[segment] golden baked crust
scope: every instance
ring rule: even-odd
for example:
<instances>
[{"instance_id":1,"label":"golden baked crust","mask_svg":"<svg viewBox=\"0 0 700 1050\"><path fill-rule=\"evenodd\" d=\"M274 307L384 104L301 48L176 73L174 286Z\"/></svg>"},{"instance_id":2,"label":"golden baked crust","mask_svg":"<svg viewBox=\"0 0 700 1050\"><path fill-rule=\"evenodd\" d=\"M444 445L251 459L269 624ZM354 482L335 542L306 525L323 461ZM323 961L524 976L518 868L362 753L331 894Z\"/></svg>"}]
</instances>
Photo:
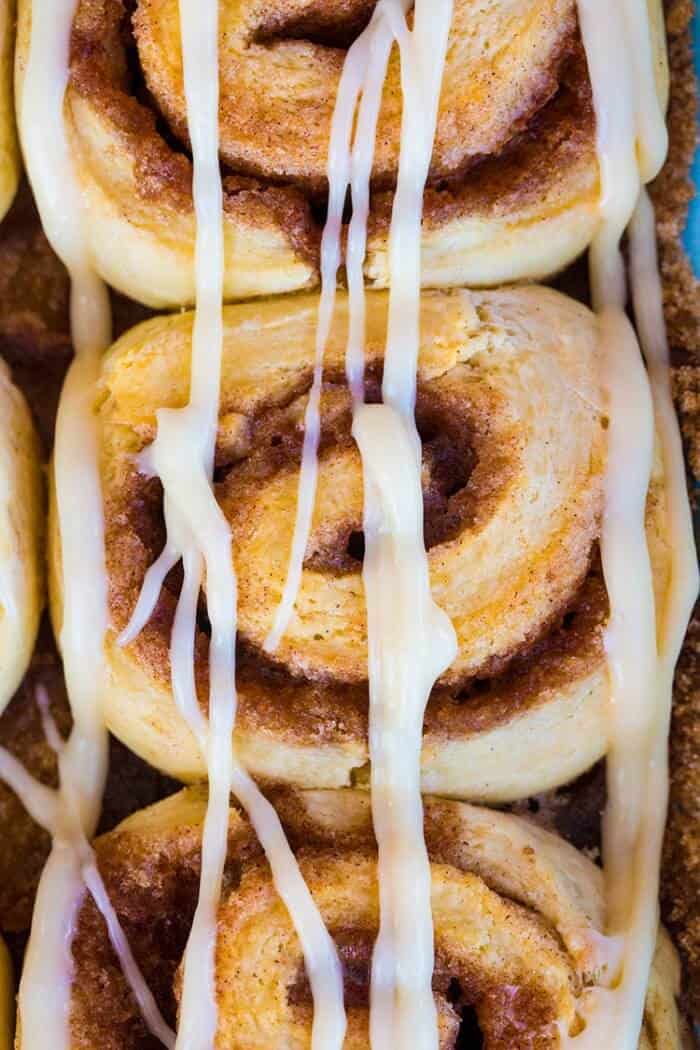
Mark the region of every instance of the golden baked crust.
<instances>
[{"instance_id":1,"label":"golden baked crust","mask_svg":"<svg viewBox=\"0 0 700 1050\"><path fill-rule=\"evenodd\" d=\"M34 644L43 600L43 582L41 544L43 529L43 496L40 477L39 445L27 406L22 395L12 382L6 365L0 359L0 712L4 708L19 684L29 662Z\"/></svg>"},{"instance_id":2,"label":"golden baked crust","mask_svg":"<svg viewBox=\"0 0 700 1050\"><path fill-rule=\"evenodd\" d=\"M576 996L599 978L594 945L603 915L602 878L597 868L560 839L516 817L429 797L425 806L425 833L432 866L436 945L435 988L443 1047L453 1046L463 1023L463 1038L474 1024L495 1050L545 1049L557 1045L552 1023L576 1024ZM217 1045L228 1049L307 1044L311 1005L298 943L247 821L232 809L217 950L217 989L220 1017ZM175 1020L177 972L195 902L205 797L199 789L189 789L135 816L95 844L101 871L136 955L167 1019ZM368 798L363 792L278 792L272 797L318 905L337 942L344 969L349 1028L345 1045L358 1050L367 1046L367 976L371 947L377 926L374 847ZM76 971L72 1009L73 1048L84 1050L145 1050L155 1045L146 1035L92 903L82 908L73 949ZM640 1046L648 1050L679 1050L683 1028L674 1003L679 968L669 941L661 934Z\"/></svg>"}]
</instances>

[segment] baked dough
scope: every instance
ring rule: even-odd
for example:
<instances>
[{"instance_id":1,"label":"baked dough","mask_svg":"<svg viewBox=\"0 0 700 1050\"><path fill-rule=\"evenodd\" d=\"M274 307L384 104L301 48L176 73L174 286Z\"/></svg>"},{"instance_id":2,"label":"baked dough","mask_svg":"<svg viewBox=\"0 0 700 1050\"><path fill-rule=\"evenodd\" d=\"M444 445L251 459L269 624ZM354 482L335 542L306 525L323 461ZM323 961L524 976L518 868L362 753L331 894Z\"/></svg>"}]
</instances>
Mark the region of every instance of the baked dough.
<instances>
[{"instance_id":1,"label":"baked dough","mask_svg":"<svg viewBox=\"0 0 700 1050\"><path fill-rule=\"evenodd\" d=\"M433 595L456 624L459 656L434 689L424 722L423 780L426 791L490 802L520 798L570 780L593 764L606 750L608 684L601 638L608 605L596 559L606 428L594 317L585 307L547 288L423 293L417 415L424 440L424 505ZM224 349L217 459L216 495L231 524L239 587L238 620L240 648L236 742L241 759L257 777L309 787L334 787L367 781L366 621L361 578L362 476L358 453L350 435L350 403L343 372L347 302L341 295L325 361L320 470L315 513L297 605L286 635L272 658L261 651L284 583L294 521L303 414L311 378L318 296L306 294L224 309ZM176 575L164 586L153 617L136 641L122 649L116 641L134 609L145 573L164 543L160 485L139 472L137 455L155 435L155 411L184 404L187 398L192 314L152 319L123 336L105 358L95 404L103 426L102 468L112 629L107 633L105 713L109 728L144 759L184 781L201 777L206 769L194 740L175 706L170 687L169 643L178 585ZM374 397L384 344L387 295L377 292L367 296L367 390ZM658 586L662 593L668 569L663 541L664 507L658 473L649 499L649 529ZM207 706L207 621L200 615L196 651L196 672L201 704ZM60 547L52 512L52 610L56 628L61 620Z\"/></svg>"},{"instance_id":2,"label":"baked dough","mask_svg":"<svg viewBox=\"0 0 700 1050\"><path fill-rule=\"evenodd\" d=\"M12 382L6 365L0 359L0 712L4 708L19 685L31 657L43 602L43 558L40 545L43 528L43 496L42 492L39 443L29 411L22 395Z\"/></svg>"}]
</instances>

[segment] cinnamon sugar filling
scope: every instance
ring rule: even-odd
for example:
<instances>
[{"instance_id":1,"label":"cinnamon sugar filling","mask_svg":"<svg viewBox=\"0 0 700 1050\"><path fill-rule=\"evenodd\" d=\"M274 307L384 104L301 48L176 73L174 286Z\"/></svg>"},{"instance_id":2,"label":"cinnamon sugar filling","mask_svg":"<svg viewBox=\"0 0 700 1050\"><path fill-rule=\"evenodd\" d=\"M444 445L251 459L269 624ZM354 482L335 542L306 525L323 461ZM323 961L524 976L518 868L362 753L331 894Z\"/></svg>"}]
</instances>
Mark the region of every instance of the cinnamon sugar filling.
<instances>
[{"instance_id":1,"label":"cinnamon sugar filling","mask_svg":"<svg viewBox=\"0 0 700 1050\"><path fill-rule=\"evenodd\" d=\"M544 622L507 653L487 660L475 673L436 685L425 716L425 733L440 740L462 739L508 723L512 718L547 701L559 689L590 674L602 661L602 631L609 611L593 534L583 571ZM416 416L423 443L424 536L428 550L444 545L484 523L508 483L513 449L499 447L494 441L486 412L427 383L419 383ZM277 739L318 744L367 739L368 682L347 682L328 672L302 676L283 661L269 656L240 629L238 639L239 728L273 731ZM301 458L303 406L311 377L305 375L282 404L261 403L245 423L226 424L229 414L223 404L217 452L216 494L225 512L236 506L243 492L263 487L280 475L295 475ZM140 474L134 464L121 485L110 490L106 541L113 626L120 631L129 619L145 570L161 551L165 538L161 484ZM364 552L361 514L347 514L313 528L304 567L335 578L359 572ZM155 678L169 682L169 639L182 580L180 565L169 573L152 618L133 646L137 657ZM339 450L355 453L351 432L351 401L342 377L330 371L323 387L320 463ZM208 691L207 651L210 630L203 597L200 601L195 657L197 686L202 708L206 710ZM377 401L381 377L376 365L367 370L367 399Z\"/></svg>"},{"instance_id":2,"label":"cinnamon sugar filling","mask_svg":"<svg viewBox=\"0 0 700 1050\"><path fill-rule=\"evenodd\" d=\"M539 1045L538 1040L550 1036L556 1020L556 1013L546 989L538 982L536 974L530 983L521 983L516 987L503 980L496 980L441 949L439 943L436 947L432 985L441 1026L440 1050L481 1050L485 1045L496 1050L507 1050L523 1032L527 1032L534 1045ZM349 1011L369 1010L370 974L373 947L377 931L369 927L358 926L330 929L330 933L336 943L343 968L345 1004ZM288 990L288 1003L311 1015L311 999L309 983L304 968L300 967L296 980Z\"/></svg>"}]
</instances>

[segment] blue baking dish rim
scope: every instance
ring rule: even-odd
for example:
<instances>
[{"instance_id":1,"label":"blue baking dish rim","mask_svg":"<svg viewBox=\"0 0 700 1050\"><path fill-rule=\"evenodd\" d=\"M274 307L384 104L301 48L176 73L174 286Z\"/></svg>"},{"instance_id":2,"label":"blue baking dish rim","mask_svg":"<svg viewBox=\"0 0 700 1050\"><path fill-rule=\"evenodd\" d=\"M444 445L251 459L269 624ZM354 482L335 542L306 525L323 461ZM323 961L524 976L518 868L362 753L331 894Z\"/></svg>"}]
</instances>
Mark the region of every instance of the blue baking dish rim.
<instances>
[{"instance_id":1,"label":"blue baking dish rim","mask_svg":"<svg viewBox=\"0 0 700 1050\"><path fill-rule=\"evenodd\" d=\"M691 173L696 190L695 196L690 203L687 223L684 238L684 243L696 276L700 278L700 144L695 155ZM696 5L696 9L692 31L695 68L697 77L700 82L700 5Z\"/></svg>"}]
</instances>

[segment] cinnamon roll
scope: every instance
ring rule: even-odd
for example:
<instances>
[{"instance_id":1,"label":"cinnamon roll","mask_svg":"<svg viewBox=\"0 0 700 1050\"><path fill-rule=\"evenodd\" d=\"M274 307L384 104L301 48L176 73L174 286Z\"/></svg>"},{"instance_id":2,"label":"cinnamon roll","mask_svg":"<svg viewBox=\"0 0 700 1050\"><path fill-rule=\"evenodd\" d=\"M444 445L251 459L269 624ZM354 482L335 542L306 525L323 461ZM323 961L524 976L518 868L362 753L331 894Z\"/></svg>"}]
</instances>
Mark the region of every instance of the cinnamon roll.
<instances>
[{"instance_id":1,"label":"cinnamon roll","mask_svg":"<svg viewBox=\"0 0 700 1050\"><path fill-rule=\"evenodd\" d=\"M473 0L457 0L423 218L423 282L425 286L484 285L543 277L562 268L585 249L599 221L599 185L590 89L573 0L530 0L515 7L500 0L485 9ZM318 257L331 119L346 50L373 13L373 0L284 0L264 5L248 2L220 4L220 157L224 178L225 298L232 299L314 287L318 282ZM140 301L159 307L193 302L194 217L176 0L79 0L74 20L66 111L69 138L86 205L88 238L96 267L111 284ZM380 116L372 184L366 278L374 287L388 285L388 227L398 158L401 97L398 54L391 55ZM648 0L654 16L658 91L666 99L667 74L659 0ZM20 94L30 30L30 2L20 3L18 85Z\"/></svg>"},{"instance_id":2,"label":"cinnamon roll","mask_svg":"<svg viewBox=\"0 0 700 1050\"><path fill-rule=\"evenodd\" d=\"M601 870L566 842L518 817L429 797L425 801L425 831L431 866L435 946L434 989L442 1048L480 1045L520 1050L561 1046L560 1037L580 1030L579 1008L588 993L606 980L606 940L601 936L603 907ZM311 994L297 937L273 885L266 862L248 822L232 808L216 950L217 1046L255 1048L310 1045ZM195 905L205 795L200 788L191 788L136 814L94 844L100 871L134 953L165 1017L174 1022L178 1008L181 958ZM336 943L342 961L348 1026L344 1047L367 1047L368 974L378 923L376 857L368 797L355 791L282 791L273 797L314 899ZM71 1005L71 1049L144 1050L155 1047L128 992L99 914L88 899L79 914L73 947L74 979ZM640 1049L681 1050L682 1026L675 1003L679 965L669 940L661 930L648 993Z\"/></svg>"},{"instance_id":3,"label":"cinnamon roll","mask_svg":"<svg viewBox=\"0 0 700 1050\"><path fill-rule=\"evenodd\" d=\"M0 358L0 712L4 708L16 689L29 662L35 640L43 598L43 576L40 543L43 515L39 445L30 414L23 397L12 381L6 365Z\"/></svg>"},{"instance_id":4,"label":"cinnamon roll","mask_svg":"<svg viewBox=\"0 0 700 1050\"><path fill-rule=\"evenodd\" d=\"M0 5L0 219L6 213L14 197L19 177L19 156L16 137L13 92L13 73L15 26L15 0L4 0Z\"/></svg>"},{"instance_id":5,"label":"cinnamon roll","mask_svg":"<svg viewBox=\"0 0 700 1050\"><path fill-rule=\"evenodd\" d=\"M455 624L458 656L434 689L424 723L423 780L425 791L498 802L518 798L570 780L605 753L608 686L602 644L608 604L596 557L606 433L594 317L586 308L549 289L532 288L491 292L424 292L417 417L423 440L425 531L433 595ZM317 501L296 609L273 659L262 651L283 586L292 538L305 405L311 379L318 296L308 295L226 308L216 481L217 498L231 525L239 589L239 703L235 740L240 758L257 777L317 788L365 782L367 772L367 630L362 584L362 477L358 452L350 435L351 404L342 369L348 304L341 296L327 351ZM95 405L102 428L101 456L112 627L104 645L110 675L103 702L111 731L149 762L186 781L204 775L203 759L175 704L170 683L169 644L180 578L171 571L150 621L136 640L122 647L118 640L134 609L145 573L164 545L162 489L139 468L139 454L153 437L158 409L182 405L187 397L192 315L149 320L122 337L104 359ZM387 295L376 291L367 298L367 396L375 398L382 368ZM667 552L661 539L665 505L657 477L649 502L649 531L660 587L666 586ZM196 647L196 676L202 704L207 704L207 619L201 612ZM54 513L51 544L52 608L57 626L61 620L60 547Z\"/></svg>"}]
</instances>

